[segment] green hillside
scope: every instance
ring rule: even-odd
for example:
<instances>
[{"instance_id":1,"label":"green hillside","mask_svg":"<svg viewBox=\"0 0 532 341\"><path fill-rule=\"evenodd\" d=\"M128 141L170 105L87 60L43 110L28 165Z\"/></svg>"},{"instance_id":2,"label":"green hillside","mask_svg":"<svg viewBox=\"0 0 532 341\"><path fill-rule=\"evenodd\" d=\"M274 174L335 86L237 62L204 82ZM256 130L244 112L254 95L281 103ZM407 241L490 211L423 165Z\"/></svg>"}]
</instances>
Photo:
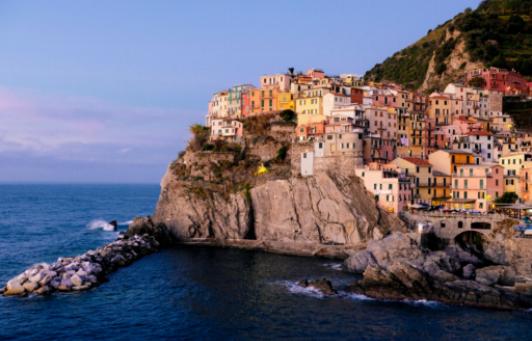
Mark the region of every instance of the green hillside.
<instances>
[{"instance_id":1,"label":"green hillside","mask_svg":"<svg viewBox=\"0 0 532 341\"><path fill-rule=\"evenodd\" d=\"M486 66L495 66L509 69L513 68L528 77L532 77L532 0L484 0L476 10L468 9L431 31L425 36L412 45L396 53L381 63L376 65L366 73L365 79L380 81L387 80L402 84L409 88L416 89L420 87L428 72L429 84L438 85L436 78L443 79L446 75L453 78L462 71L467 69L468 63L479 62ZM464 55L464 62L453 70L449 70L448 58L453 52L460 56ZM466 54L462 54L457 48L458 42L463 42ZM434 67L429 71L429 63L434 56ZM433 83L430 78L435 78Z\"/></svg>"}]
</instances>

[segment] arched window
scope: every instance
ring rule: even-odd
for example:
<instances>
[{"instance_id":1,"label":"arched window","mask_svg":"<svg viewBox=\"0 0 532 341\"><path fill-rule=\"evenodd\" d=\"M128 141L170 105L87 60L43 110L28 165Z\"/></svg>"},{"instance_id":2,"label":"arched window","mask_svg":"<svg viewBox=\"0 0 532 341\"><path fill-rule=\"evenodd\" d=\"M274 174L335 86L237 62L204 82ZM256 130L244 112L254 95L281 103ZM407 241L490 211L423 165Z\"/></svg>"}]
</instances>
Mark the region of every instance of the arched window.
<instances>
[{"instance_id":1,"label":"arched window","mask_svg":"<svg viewBox=\"0 0 532 341\"><path fill-rule=\"evenodd\" d=\"M463 223L464 222L460 221L458 223L458 228L463 228Z\"/></svg>"}]
</instances>

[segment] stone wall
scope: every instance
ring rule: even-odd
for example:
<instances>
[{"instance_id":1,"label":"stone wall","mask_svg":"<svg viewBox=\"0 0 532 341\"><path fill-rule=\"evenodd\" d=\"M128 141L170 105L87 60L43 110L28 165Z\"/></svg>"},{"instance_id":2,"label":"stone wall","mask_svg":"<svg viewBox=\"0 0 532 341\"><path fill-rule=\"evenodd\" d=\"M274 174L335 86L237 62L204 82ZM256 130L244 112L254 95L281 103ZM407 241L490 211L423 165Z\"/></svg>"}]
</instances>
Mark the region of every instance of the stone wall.
<instances>
[{"instance_id":1,"label":"stone wall","mask_svg":"<svg viewBox=\"0 0 532 341\"><path fill-rule=\"evenodd\" d=\"M307 152L314 152L314 146L312 142L307 142L305 143L293 143L290 148L291 164L291 173L293 177L297 177L301 175L301 154Z\"/></svg>"},{"instance_id":2,"label":"stone wall","mask_svg":"<svg viewBox=\"0 0 532 341\"><path fill-rule=\"evenodd\" d=\"M430 223L432 226L434 231L438 237L452 240L459 234L465 231L475 231L487 235L491 235L496 226L501 222L507 219L506 216L498 214L476 215L460 215L440 213L417 213L403 212L402 217L407 221L410 228L415 229L419 223L423 224ZM476 223L484 223L489 224L490 228L486 229L472 228L472 224Z\"/></svg>"},{"instance_id":3,"label":"stone wall","mask_svg":"<svg viewBox=\"0 0 532 341\"><path fill-rule=\"evenodd\" d=\"M314 158L314 173L331 171L338 172L346 176L355 175L355 168L362 166L362 157L349 156L345 155L344 156L340 156L318 157Z\"/></svg>"}]
</instances>

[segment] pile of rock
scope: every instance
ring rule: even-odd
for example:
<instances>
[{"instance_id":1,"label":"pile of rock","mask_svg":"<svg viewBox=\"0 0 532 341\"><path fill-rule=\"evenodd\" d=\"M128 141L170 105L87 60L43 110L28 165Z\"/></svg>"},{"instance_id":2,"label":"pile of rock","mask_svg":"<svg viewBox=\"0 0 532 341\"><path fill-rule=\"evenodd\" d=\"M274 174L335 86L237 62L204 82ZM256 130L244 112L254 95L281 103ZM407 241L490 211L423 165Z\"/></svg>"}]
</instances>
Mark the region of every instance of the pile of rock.
<instances>
[{"instance_id":1,"label":"pile of rock","mask_svg":"<svg viewBox=\"0 0 532 341\"><path fill-rule=\"evenodd\" d=\"M59 291L65 292L86 290L106 280L106 275L126 265L143 256L159 250L160 244L152 235L145 234L131 236L121 235L114 241L102 247L71 258L60 258L52 264L43 263L35 264L22 273L8 281L3 290L3 295L25 295L34 294L41 295Z\"/></svg>"},{"instance_id":2,"label":"pile of rock","mask_svg":"<svg viewBox=\"0 0 532 341\"><path fill-rule=\"evenodd\" d=\"M350 287L352 291L376 298L401 300L406 299L432 299L454 304L463 304L482 307L513 309L517 308L528 309L532 307L532 281L524 276L517 275L513 266L509 263L503 264L497 262L505 257L494 257L496 246L488 246L482 259L456 246L451 245L442 250L429 250L419 244L414 234L394 233L382 240L369 242L367 248L352 255L346 261L346 267L351 271L363 274L363 278Z\"/></svg>"}]
</instances>

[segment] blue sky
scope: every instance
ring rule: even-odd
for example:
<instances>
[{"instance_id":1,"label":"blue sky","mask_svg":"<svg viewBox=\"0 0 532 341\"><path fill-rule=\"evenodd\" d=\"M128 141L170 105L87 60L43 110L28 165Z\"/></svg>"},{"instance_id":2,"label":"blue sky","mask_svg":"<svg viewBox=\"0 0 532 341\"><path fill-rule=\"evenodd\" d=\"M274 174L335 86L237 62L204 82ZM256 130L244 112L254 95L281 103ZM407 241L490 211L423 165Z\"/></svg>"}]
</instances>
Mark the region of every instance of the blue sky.
<instances>
[{"instance_id":1,"label":"blue sky","mask_svg":"<svg viewBox=\"0 0 532 341\"><path fill-rule=\"evenodd\" d=\"M158 182L168 164L187 143L189 125L203 121L211 94L233 84L256 83L260 74L282 72L292 65L299 71L318 66L329 73L363 73L375 64L424 35L427 31L468 7L476 8L480 0L336 1L187 1L73 1L69 0L39 1L1 0L0 5L0 148L0 182Z\"/></svg>"}]
</instances>

